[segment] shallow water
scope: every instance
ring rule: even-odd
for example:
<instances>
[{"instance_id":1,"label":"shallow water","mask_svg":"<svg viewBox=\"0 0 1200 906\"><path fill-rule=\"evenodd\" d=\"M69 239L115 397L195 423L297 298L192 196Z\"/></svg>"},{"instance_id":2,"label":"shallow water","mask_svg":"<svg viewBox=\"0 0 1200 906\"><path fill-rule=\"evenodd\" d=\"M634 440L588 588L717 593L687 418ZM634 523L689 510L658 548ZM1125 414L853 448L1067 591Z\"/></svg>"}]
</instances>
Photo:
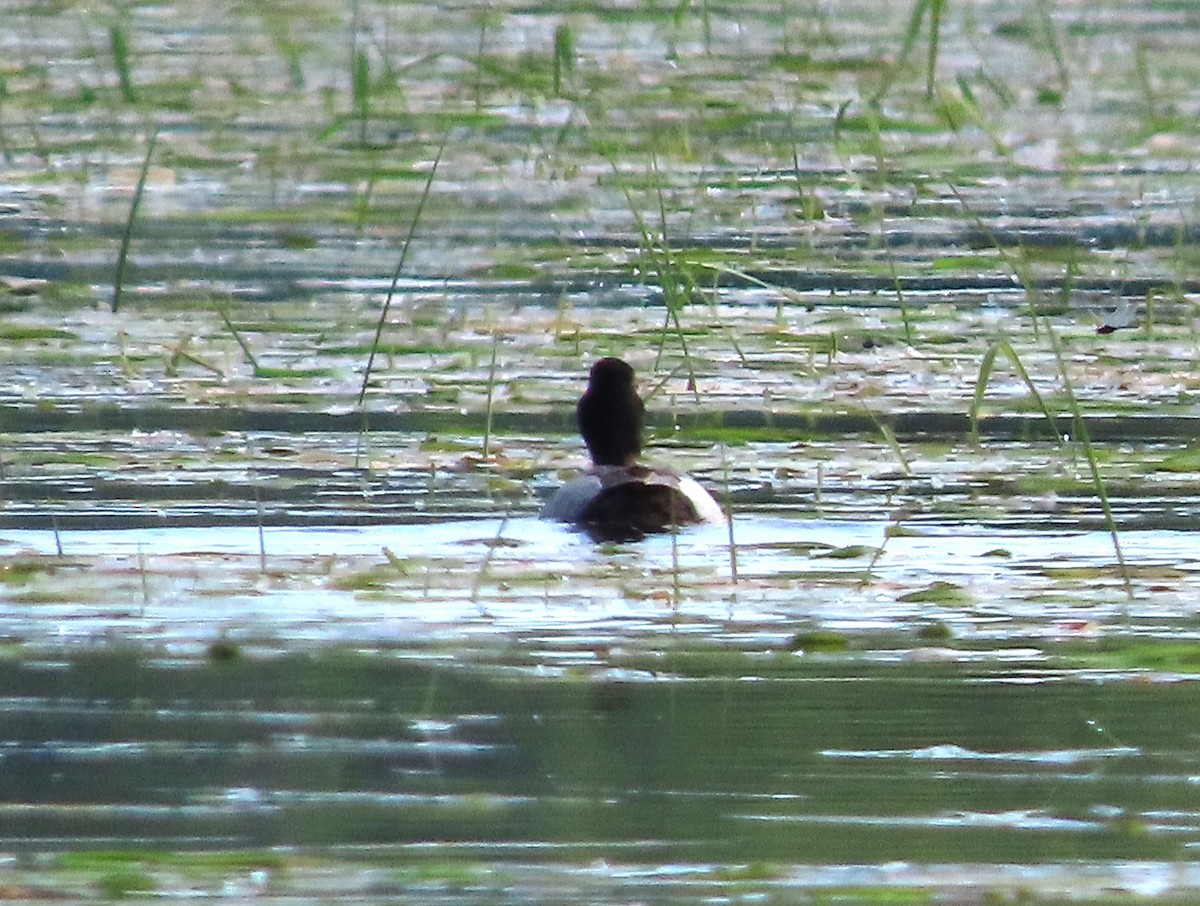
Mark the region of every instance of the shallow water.
<instances>
[{"instance_id":1,"label":"shallow water","mask_svg":"<svg viewBox=\"0 0 1200 906\"><path fill-rule=\"evenodd\" d=\"M648 635L687 631L780 640L806 624L842 631L909 631L934 622L947 624L958 641L987 638L1010 644L1022 638L1071 633L1077 623L1090 635L1110 630L1176 637L1192 632L1198 554L1190 531L1125 531L1119 541L1131 573L1133 599L1126 595L1109 534L1101 532L1019 532L968 525L918 527L888 538L894 523L745 517L734 520L732 556L727 527L706 527L626 545L596 545L584 535L538 519L489 519L374 528L201 528L3 533L0 552L10 563L0 602L9 640L36 648L69 640L134 639L194 652L220 637L285 651L329 643L408 644L473 635L500 640L543 633L561 645L614 644Z\"/></svg>"},{"instance_id":2,"label":"shallow water","mask_svg":"<svg viewBox=\"0 0 1200 906\"><path fill-rule=\"evenodd\" d=\"M527 644L498 662L476 664L463 648L356 655L343 652L208 664L109 650L55 665L6 663L5 840L16 853L64 848L170 848L336 853L354 867L347 885L373 863L429 867L429 881L488 866L482 901L523 898L509 873L528 878L532 865L550 866L535 902L607 900L640 876L650 902L673 902L679 884L724 889L742 865L756 865L745 883L805 887L846 881L846 865L863 864L857 883L928 884L925 865L988 862L995 868L959 871L1001 891L1016 883L1010 865L1025 862L1033 890L1066 883L1052 865L1081 860L1126 890L1193 883L1186 869L1165 863L1189 858L1200 833L1194 780L1198 756L1176 733L1197 707L1195 683L1137 682L1114 674L1090 676L993 659L953 664L903 657L886 666L774 650L726 663L734 672L669 681L673 672L697 667L686 637L623 654L629 665L611 672L577 654L557 669L552 652L528 660ZM411 892L414 881L399 874L393 882ZM868 866L888 862L891 878ZM589 867L561 875L562 864Z\"/></svg>"},{"instance_id":3,"label":"shallow water","mask_svg":"<svg viewBox=\"0 0 1200 906\"><path fill-rule=\"evenodd\" d=\"M1200 692L1186 664L1149 667L1105 655L1104 637L1180 640L1195 635L1195 547L1188 531L1124 531L1122 551L1139 569L1132 601L1124 596L1107 533L931 527L883 540L890 521L736 518L737 582L724 526L601 548L563 527L525 518L437 522L376 528L190 528L4 533L2 556L28 572L6 584L2 619L12 656L3 660L5 847L19 853L85 848L258 851L267 846L339 859L347 890L367 882L375 862L427 873L437 881L391 876L386 890L460 884L464 870L479 902L604 902L634 892L653 903L725 888L745 864L757 866L740 883L801 890L848 882L844 863L864 865L854 884L1054 889L1085 882L1053 866L1082 860L1116 889L1168 892L1194 883L1181 865L1200 843L1194 780L1200 756L1185 728ZM306 873L272 882L277 890L311 891L320 880ZM921 866L962 863L955 884ZM950 597L905 597L945 583L956 590Z\"/></svg>"},{"instance_id":4,"label":"shallow water","mask_svg":"<svg viewBox=\"0 0 1200 906\"><path fill-rule=\"evenodd\" d=\"M10 4L0 24L0 887L3 897L159 895L512 903L994 899L1191 895L1197 842L1196 745L1198 421L1195 110L1197 16L1184 4L946 4L933 87L926 91L927 22L895 71L911 7L839 4L425 7L317 1L296 6ZM731 509L732 526L605 546L535 518L542 500L583 464L570 413L590 360L610 353L633 361L649 401L653 457L695 474ZM115 312L116 259L144 159L149 163ZM401 266L401 251L442 142L437 173Z\"/></svg>"}]
</instances>

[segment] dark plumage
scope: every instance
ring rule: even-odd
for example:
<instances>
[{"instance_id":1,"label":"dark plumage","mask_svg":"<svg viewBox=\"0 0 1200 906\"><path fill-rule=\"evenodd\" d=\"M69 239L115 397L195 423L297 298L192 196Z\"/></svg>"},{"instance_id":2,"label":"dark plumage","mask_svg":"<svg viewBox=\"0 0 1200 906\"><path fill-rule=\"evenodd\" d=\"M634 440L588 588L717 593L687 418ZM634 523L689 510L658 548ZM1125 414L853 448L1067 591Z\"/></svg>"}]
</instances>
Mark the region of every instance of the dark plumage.
<instances>
[{"instance_id":1,"label":"dark plumage","mask_svg":"<svg viewBox=\"0 0 1200 906\"><path fill-rule=\"evenodd\" d=\"M594 464L599 465L630 466L636 462L641 453L644 422L644 406L634 386L634 371L628 364L618 358L604 358L596 362L591 368L588 387L577 405L577 420L579 429Z\"/></svg>"},{"instance_id":2,"label":"dark plumage","mask_svg":"<svg viewBox=\"0 0 1200 906\"><path fill-rule=\"evenodd\" d=\"M635 389L633 368L618 358L604 358L595 363L590 372L588 386L577 407L578 426L593 462L588 471L559 488L542 510L542 518L573 523L596 539L616 541L636 540L650 533L669 532L690 524L724 522L725 516L717 502L692 478L669 469L639 464L644 423L644 406Z\"/></svg>"},{"instance_id":3,"label":"dark plumage","mask_svg":"<svg viewBox=\"0 0 1200 906\"><path fill-rule=\"evenodd\" d=\"M639 539L649 533L658 533L705 521L694 503L681 490L677 483L663 483L663 476L656 476L644 467L635 466L626 470L625 479L598 492L583 509L578 520L596 540L626 541Z\"/></svg>"}]
</instances>

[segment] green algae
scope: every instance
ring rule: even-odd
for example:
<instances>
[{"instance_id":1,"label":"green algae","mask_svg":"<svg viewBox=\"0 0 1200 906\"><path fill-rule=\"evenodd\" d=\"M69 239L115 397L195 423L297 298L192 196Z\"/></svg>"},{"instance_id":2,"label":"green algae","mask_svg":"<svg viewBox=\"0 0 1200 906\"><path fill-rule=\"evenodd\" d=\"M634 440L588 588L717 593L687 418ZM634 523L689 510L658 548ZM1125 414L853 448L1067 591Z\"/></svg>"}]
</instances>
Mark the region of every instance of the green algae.
<instances>
[{"instance_id":1,"label":"green algae","mask_svg":"<svg viewBox=\"0 0 1200 906\"><path fill-rule=\"evenodd\" d=\"M931 603L945 606L950 605L959 605L972 602L972 597L966 589L953 582L938 580L923 588L901 594L898 598L899 601L909 603Z\"/></svg>"},{"instance_id":2,"label":"green algae","mask_svg":"<svg viewBox=\"0 0 1200 906\"><path fill-rule=\"evenodd\" d=\"M789 648L807 653L822 652L842 652L850 649L850 639L841 633L824 630L815 630L798 633L789 640Z\"/></svg>"},{"instance_id":3,"label":"green algae","mask_svg":"<svg viewBox=\"0 0 1200 906\"><path fill-rule=\"evenodd\" d=\"M1191 642L1164 640L1148 642L1135 636L1127 637L1113 636L1092 643L1055 647L1054 655L1070 664L1081 667L1189 674L1200 673L1200 644Z\"/></svg>"}]
</instances>

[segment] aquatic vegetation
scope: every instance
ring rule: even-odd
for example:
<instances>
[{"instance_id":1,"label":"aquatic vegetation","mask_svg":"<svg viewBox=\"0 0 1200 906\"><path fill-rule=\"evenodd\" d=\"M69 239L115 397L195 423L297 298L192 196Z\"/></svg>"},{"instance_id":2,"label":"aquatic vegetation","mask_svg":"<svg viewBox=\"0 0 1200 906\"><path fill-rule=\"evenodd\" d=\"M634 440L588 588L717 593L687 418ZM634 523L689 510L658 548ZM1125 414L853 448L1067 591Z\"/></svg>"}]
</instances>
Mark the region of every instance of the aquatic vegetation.
<instances>
[{"instance_id":1,"label":"aquatic vegetation","mask_svg":"<svg viewBox=\"0 0 1200 906\"><path fill-rule=\"evenodd\" d=\"M1177 733L1195 714L1195 525L1197 190L1188 99L1198 79L1194 23L1170 4L975 6L923 0L897 6L650 4L463 8L307 0L286 7L128 4L103 12L17 4L0 24L12 52L0 68L0 234L5 384L0 399L0 662L6 705L4 826L21 847L82 852L14 857L12 895L339 898L661 902L665 898L915 902L959 896L1040 902L1169 898L1194 889L1195 765ZM731 523L646 543L599 545L531 519L550 489L583 462L570 417L581 363L612 352L634 357L651 403L652 453L691 472L730 503ZM164 852L102 852L161 832ZM212 854L167 854L181 839Z\"/></svg>"},{"instance_id":2,"label":"aquatic vegetation","mask_svg":"<svg viewBox=\"0 0 1200 906\"><path fill-rule=\"evenodd\" d=\"M129 868L125 868L118 870L110 871L100 875L95 882L97 887L102 895L109 899L116 900L126 899L132 897L148 895L157 890L158 886L152 877L138 870Z\"/></svg>"},{"instance_id":3,"label":"aquatic vegetation","mask_svg":"<svg viewBox=\"0 0 1200 906\"><path fill-rule=\"evenodd\" d=\"M896 77L896 72L904 66L920 35L923 22L928 21L928 47L925 71L925 93L928 98L934 94L941 27L948 0L915 0L908 24L894 68L872 99L874 103L878 103L888 91Z\"/></svg>"},{"instance_id":4,"label":"aquatic vegetation","mask_svg":"<svg viewBox=\"0 0 1200 906\"><path fill-rule=\"evenodd\" d=\"M830 631L816 630L798 633L789 640L789 648L807 653L820 652L836 652L845 651L850 648L850 641L844 634Z\"/></svg>"},{"instance_id":5,"label":"aquatic vegetation","mask_svg":"<svg viewBox=\"0 0 1200 906\"><path fill-rule=\"evenodd\" d=\"M921 627L918 632L918 636L921 640L931 642L948 642L954 638L954 632L952 627L948 623L939 620L935 620Z\"/></svg>"},{"instance_id":6,"label":"aquatic vegetation","mask_svg":"<svg viewBox=\"0 0 1200 906\"><path fill-rule=\"evenodd\" d=\"M125 102L131 104L137 103L131 75L130 56L128 40L125 28L119 24L114 24L109 31L109 42L115 68L122 97Z\"/></svg>"},{"instance_id":7,"label":"aquatic vegetation","mask_svg":"<svg viewBox=\"0 0 1200 906\"><path fill-rule=\"evenodd\" d=\"M226 637L215 640L208 646L207 653L210 660L215 663L220 663L234 661L242 656L241 646Z\"/></svg>"},{"instance_id":8,"label":"aquatic vegetation","mask_svg":"<svg viewBox=\"0 0 1200 906\"><path fill-rule=\"evenodd\" d=\"M870 556L873 557L878 553L878 549L863 545L855 544L835 548L815 554L816 556L834 559L858 559Z\"/></svg>"},{"instance_id":9,"label":"aquatic vegetation","mask_svg":"<svg viewBox=\"0 0 1200 906\"><path fill-rule=\"evenodd\" d=\"M371 378L373 366L389 311L402 273L404 269L409 249L417 229L445 147L444 139L429 169L421 196L411 217L407 234L402 243L399 257L377 322L370 353L363 371L363 378L358 397L358 405L362 408Z\"/></svg>"},{"instance_id":10,"label":"aquatic vegetation","mask_svg":"<svg viewBox=\"0 0 1200 906\"><path fill-rule=\"evenodd\" d=\"M938 580L923 588L902 594L898 597L899 601L907 603L931 603L943 605L956 605L970 603L972 599L967 590L953 582Z\"/></svg>"}]
</instances>

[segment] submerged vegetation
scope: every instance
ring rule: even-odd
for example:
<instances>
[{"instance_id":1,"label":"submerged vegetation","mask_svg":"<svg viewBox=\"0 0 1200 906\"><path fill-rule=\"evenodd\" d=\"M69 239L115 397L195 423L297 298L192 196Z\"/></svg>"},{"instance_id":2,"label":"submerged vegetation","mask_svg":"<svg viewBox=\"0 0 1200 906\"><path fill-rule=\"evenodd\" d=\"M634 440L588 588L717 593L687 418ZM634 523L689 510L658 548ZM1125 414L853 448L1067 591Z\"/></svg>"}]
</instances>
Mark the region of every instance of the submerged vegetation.
<instances>
[{"instance_id":1,"label":"submerged vegetation","mask_svg":"<svg viewBox=\"0 0 1200 906\"><path fill-rule=\"evenodd\" d=\"M1111 900L1200 888L1188 871L1130 879L1123 860L1190 860L1195 759L1174 733L1194 711L1200 384L1196 20L1186 4L915 1L424 6L386 0L226 5L116 1L100 7L17 1L4 10L0 72L0 343L6 380L0 388L0 674L17 709L4 763L62 799L25 803L18 779L0 803L13 848L71 833L82 851L17 864L5 896L327 896L330 875L367 899L466 895L469 902L589 902L599 883L614 901L743 896L814 902L930 902L960 883L927 867L940 862L1064 860L1070 875L989 873L969 894L983 901ZM571 411L591 359L628 357L644 380L652 452L718 489L736 517L719 531L599 547L532 520L541 496L581 464ZM204 854L98 847L144 837L146 819ZM827 866L905 861L909 872L842 875ZM1079 864L1105 861L1092 887L1080 888Z\"/></svg>"}]
</instances>

